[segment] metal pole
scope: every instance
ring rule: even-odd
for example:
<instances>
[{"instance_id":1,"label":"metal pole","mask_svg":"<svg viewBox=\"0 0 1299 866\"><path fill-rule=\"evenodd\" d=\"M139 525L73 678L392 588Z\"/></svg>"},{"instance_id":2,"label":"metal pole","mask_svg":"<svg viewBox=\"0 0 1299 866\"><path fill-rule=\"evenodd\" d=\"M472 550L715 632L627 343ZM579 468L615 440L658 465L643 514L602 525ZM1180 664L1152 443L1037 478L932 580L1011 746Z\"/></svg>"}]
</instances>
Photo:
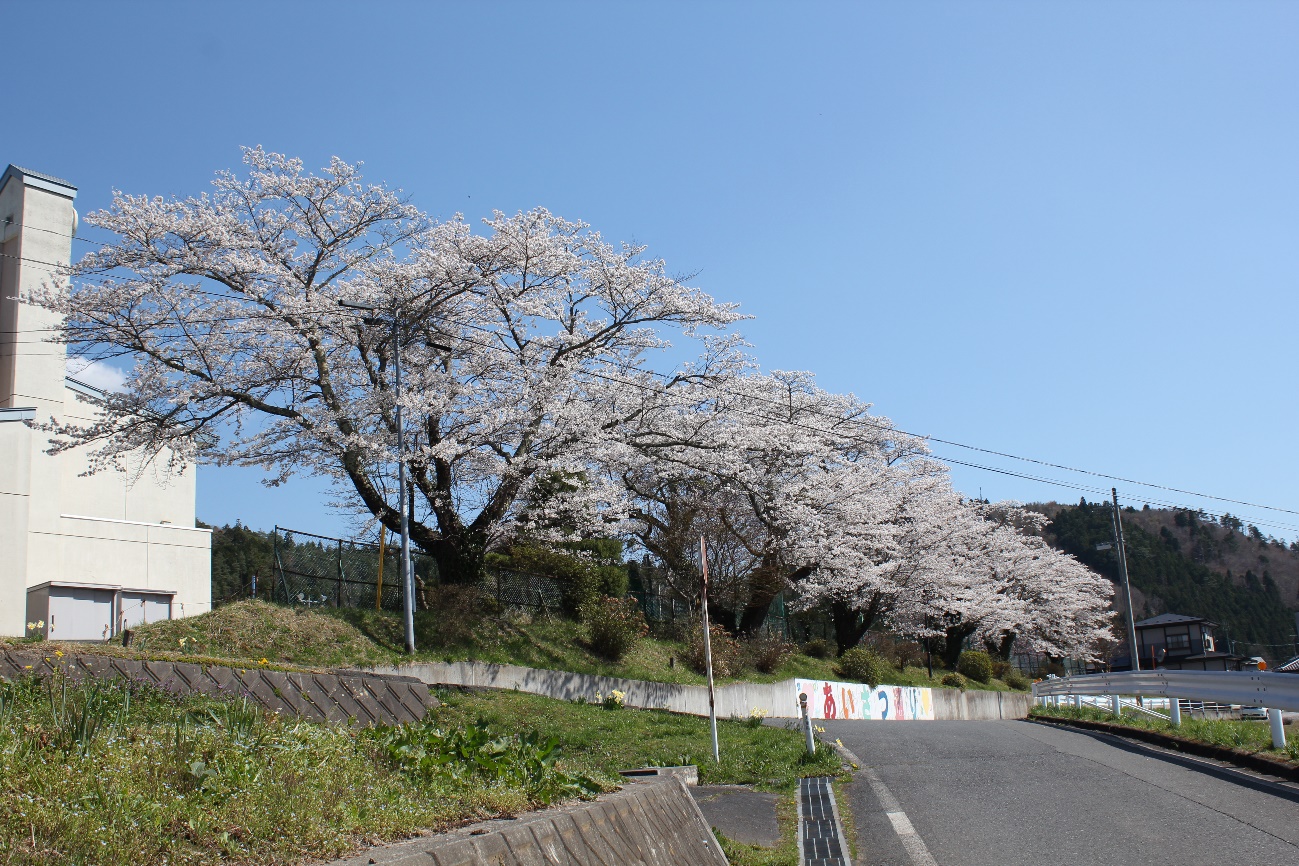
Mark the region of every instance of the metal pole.
<instances>
[{"instance_id":1,"label":"metal pole","mask_svg":"<svg viewBox=\"0 0 1299 866\"><path fill-rule=\"evenodd\" d=\"M1181 717L1180 698L1176 697L1169 697L1170 719L1170 724L1174 727L1180 727L1181 721Z\"/></svg>"},{"instance_id":2,"label":"metal pole","mask_svg":"<svg viewBox=\"0 0 1299 866\"><path fill-rule=\"evenodd\" d=\"M1125 547L1116 488L1112 488L1113 506L1113 528L1117 547L1120 576L1126 600L1128 637L1130 649L1131 670L1136 671L1140 670L1137 639L1135 631L1134 616L1126 558Z\"/></svg>"},{"instance_id":3,"label":"metal pole","mask_svg":"<svg viewBox=\"0 0 1299 866\"><path fill-rule=\"evenodd\" d=\"M815 756L815 743L808 705L808 697L806 693L800 693L799 698L800 708L800 712L804 728L806 749L809 756Z\"/></svg>"},{"instance_id":4,"label":"metal pole","mask_svg":"<svg viewBox=\"0 0 1299 866\"><path fill-rule=\"evenodd\" d=\"M1283 715L1281 710L1276 708L1269 708L1268 712L1271 729L1272 744L1274 749L1284 749L1286 745L1286 736L1285 736Z\"/></svg>"},{"instance_id":5,"label":"metal pole","mask_svg":"<svg viewBox=\"0 0 1299 866\"><path fill-rule=\"evenodd\" d=\"M715 763L720 763L715 700L715 692L711 650L710 624L708 609L708 574L705 538L701 535L700 542L702 573L702 610L706 667L709 697L709 711L712 746Z\"/></svg>"},{"instance_id":6,"label":"metal pole","mask_svg":"<svg viewBox=\"0 0 1299 866\"><path fill-rule=\"evenodd\" d=\"M1112 713L1117 717L1121 717L1121 697L1118 693L1112 695Z\"/></svg>"},{"instance_id":7,"label":"metal pole","mask_svg":"<svg viewBox=\"0 0 1299 866\"><path fill-rule=\"evenodd\" d=\"M405 631L405 652L411 655L415 654L414 613L414 590L410 554L409 520L406 506L407 494L406 469L404 459L404 433L401 402L400 334L398 324L394 320L394 367L395 383L397 440L399 471L399 500L401 539L401 572L403 591L403 608Z\"/></svg>"},{"instance_id":8,"label":"metal pole","mask_svg":"<svg viewBox=\"0 0 1299 866\"><path fill-rule=\"evenodd\" d=\"M383 579L383 573L385 553L385 548L387 529L381 523L380 527L381 531L379 547L379 558L376 591L376 610L381 610L381 606Z\"/></svg>"}]
</instances>

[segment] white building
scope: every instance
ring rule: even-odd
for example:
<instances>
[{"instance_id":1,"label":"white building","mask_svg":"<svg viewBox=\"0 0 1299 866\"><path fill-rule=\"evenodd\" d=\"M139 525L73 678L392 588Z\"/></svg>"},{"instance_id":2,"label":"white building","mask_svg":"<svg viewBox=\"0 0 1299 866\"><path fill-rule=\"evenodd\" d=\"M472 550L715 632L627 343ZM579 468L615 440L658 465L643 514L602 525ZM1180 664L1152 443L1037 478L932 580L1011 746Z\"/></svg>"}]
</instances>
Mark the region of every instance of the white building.
<instances>
[{"instance_id":1,"label":"white building","mask_svg":"<svg viewBox=\"0 0 1299 866\"><path fill-rule=\"evenodd\" d=\"M0 180L0 635L23 636L28 622L44 621L43 634L53 640L101 640L139 622L206 612L210 607L211 531L195 527L195 468L169 478L149 464L132 473L109 471L86 477L87 455L83 450L48 455L48 435L25 422L91 418L97 390L68 376L65 347L42 341L59 322L54 313L17 301L70 261L77 220L74 204L76 188L62 180L10 165Z\"/></svg>"}]
</instances>

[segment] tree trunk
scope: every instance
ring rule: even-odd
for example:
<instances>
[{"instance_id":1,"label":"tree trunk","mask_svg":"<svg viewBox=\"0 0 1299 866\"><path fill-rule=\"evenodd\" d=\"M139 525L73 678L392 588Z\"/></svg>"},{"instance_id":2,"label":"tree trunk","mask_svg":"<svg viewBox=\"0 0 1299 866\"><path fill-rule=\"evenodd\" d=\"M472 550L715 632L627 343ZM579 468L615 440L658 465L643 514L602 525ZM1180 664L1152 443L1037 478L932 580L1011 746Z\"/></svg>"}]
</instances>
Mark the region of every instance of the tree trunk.
<instances>
[{"instance_id":1,"label":"tree trunk","mask_svg":"<svg viewBox=\"0 0 1299 866\"><path fill-rule=\"evenodd\" d=\"M944 666L950 669L955 669L962 651L964 640L976 630L974 625L961 624L954 626L948 627L945 632L943 655Z\"/></svg>"},{"instance_id":2,"label":"tree trunk","mask_svg":"<svg viewBox=\"0 0 1299 866\"><path fill-rule=\"evenodd\" d=\"M831 606L831 613L837 647L840 654L856 646L874 622L876 611L874 602L864 611L857 611L844 602L835 601Z\"/></svg>"}]
</instances>

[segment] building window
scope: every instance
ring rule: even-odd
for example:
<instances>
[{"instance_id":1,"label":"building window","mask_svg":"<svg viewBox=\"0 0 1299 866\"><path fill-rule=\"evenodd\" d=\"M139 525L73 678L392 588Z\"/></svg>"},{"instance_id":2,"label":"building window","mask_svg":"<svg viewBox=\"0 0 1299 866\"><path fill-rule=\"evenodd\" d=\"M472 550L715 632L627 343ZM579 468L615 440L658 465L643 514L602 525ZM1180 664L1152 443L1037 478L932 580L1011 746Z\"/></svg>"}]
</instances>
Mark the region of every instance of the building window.
<instances>
[{"instance_id":1,"label":"building window","mask_svg":"<svg viewBox=\"0 0 1299 866\"><path fill-rule=\"evenodd\" d=\"M1189 649L1190 643L1188 634L1174 634L1167 636L1167 647L1170 652Z\"/></svg>"}]
</instances>

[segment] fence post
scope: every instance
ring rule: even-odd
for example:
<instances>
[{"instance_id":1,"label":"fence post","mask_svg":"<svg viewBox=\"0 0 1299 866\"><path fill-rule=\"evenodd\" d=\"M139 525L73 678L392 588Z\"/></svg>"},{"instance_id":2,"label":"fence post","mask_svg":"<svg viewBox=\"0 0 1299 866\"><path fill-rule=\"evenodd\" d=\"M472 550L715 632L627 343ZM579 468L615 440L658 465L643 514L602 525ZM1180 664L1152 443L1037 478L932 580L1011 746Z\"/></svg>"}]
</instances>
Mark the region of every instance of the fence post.
<instances>
[{"instance_id":1,"label":"fence post","mask_svg":"<svg viewBox=\"0 0 1299 866\"><path fill-rule=\"evenodd\" d=\"M341 608L343 605L342 595L343 581L343 566L342 547L343 541L339 539L336 546L337 564L336 591L336 607Z\"/></svg>"},{"instance_id":2,"label":"fence post","mask_svg":"<svg viewBox=\"0 0 1299 866\"><path fill-rule=\"evenodd\" d=\"M1082 706L1082 696L1077 694L1073 696L1073 703L1075 710L1081 710Z\"/></svg>"},{"instance_id":3,"label":"fence post","mask_svg":"<svg viewBox=\"0 0 1299 866\"><path fill-rule=\"evenodd\" d=\"M1120 694L1116 693L1112 695L1112 713L1117 717L1121 717L1121 699Z\"/></svg>"},{"instance_id":4,"label":"fence post","mask_svg":"<svg viewBox=\"0 0 1299 866\"><path fill-rule=\"evenodd\" d=\"M1281 710L1276 708L1269 708L1268 712L1271 729L1272 742L1273 748L1280 749L1285 748L1286 744L1283 715Z\"/></svg>"},{"instance_id":5,"label":"fence post","mask_svg":"<svg viewBox=\"0 0 1299 866\"><path fill-rule=\"evenodd\" d=\"M1181 721L1181 717L1180 698L1176 697L1169 697L1170 717L1170 724L1174 727L1180 727Z\"/></svg>"}]
</instances>

